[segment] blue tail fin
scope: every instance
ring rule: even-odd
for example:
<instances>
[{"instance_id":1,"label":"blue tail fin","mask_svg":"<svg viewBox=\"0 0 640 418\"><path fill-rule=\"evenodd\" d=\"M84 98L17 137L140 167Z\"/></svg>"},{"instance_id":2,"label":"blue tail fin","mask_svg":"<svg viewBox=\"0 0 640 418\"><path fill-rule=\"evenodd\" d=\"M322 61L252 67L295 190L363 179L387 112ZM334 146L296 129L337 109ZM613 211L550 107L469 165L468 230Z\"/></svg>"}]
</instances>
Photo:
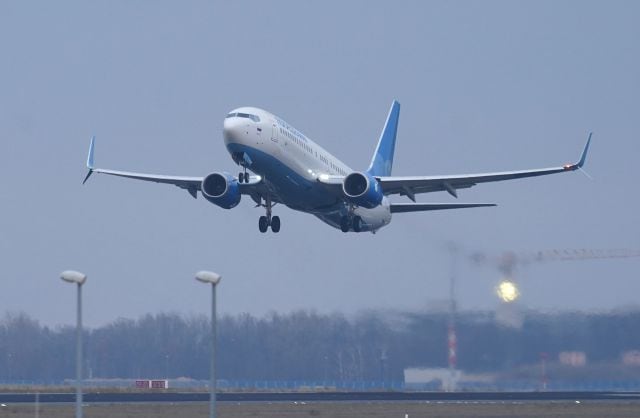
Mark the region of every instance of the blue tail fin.
<instances>
[{"instance_id":1,"label":"blue tail fin","mask_svg":"<svg viewBox=\"0 0 640 418\"><path fill-rule=\"evenodd\" d=\"M392 169L398 123L399 118L400 104L395 99L392 104L384 127L381 134L379 141L367 172L374 176L390 176Z\"/></svg>"}]
</instances>

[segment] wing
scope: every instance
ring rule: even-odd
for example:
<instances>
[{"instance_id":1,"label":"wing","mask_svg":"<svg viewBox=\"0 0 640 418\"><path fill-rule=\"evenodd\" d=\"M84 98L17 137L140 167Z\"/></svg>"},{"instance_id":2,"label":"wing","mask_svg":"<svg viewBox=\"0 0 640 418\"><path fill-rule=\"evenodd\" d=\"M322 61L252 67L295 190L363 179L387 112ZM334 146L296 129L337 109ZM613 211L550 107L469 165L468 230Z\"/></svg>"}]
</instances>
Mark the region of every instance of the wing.
<instances>
[{"instance_id":1,"label":"wing","mask_svg":"<svg viewBox=\"0 0 640 418\"><path fill-rule=\"evenodd\" d=\"M539 169L463 175L437 176L393 177L377 177L385 195L394 194L406 195L411 199L415 201L414 195L420 193L426 193L440 191L446 191L453 196L457 198L457 190L471 187L477 184L482 183L492 182L547 175L578 170L582 168L585 162L591 139L591 133L589 136L578 162L557 167Z\"/></svg>"},{"instance_id":2,"label":"wing","mask_svg":"<svg viewBox=\"0 0 640 418\"><path fill-rule=\"evenodd\" d=\"M88 172L83 182L83 185L93 173L99 173L116 176L158 183L171 184L186 190L195 198L197 197L197 192L201 190L201 184L204 177L171 176L122 171L97 168L94 165L95 136L91 138L87 162ZM256 192L256 187L262 183L260 176L251 176L249 183L239 183L241 194L252 194Z\"/></svg>"}]
</instances>

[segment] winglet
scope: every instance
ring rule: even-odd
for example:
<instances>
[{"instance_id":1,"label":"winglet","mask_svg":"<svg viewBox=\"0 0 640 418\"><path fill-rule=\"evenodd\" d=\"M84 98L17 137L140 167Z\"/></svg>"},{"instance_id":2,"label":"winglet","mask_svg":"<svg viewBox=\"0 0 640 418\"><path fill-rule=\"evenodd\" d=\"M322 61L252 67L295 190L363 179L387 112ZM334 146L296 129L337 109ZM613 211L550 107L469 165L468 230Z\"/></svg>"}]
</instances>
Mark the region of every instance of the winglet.
<instances>
[{"instance_id":1,"label":"winglet","mask_svg":"<svg viewBox=\"0 0 640 418\"><path fill-rule=\"evenodd\" d=\"M582 168L585 163L590 144L592 135L592 132L590 132L586 143L580 158L579 162L576 164L577 168Z\"/></svg>"},{"instance_id":2,"label":"winglet","mask_svg":"<svg viewBox=\"0 0 640 418\"><path fill-rule=\"evenodd\" d=\"M95 140L95 136L92 136L90 143L90 145L87 160L87 164L86 164L88 169L91 170L94 168L94 152Z\"/></svg>"},{"instance_id":3,"label":"winglet","mask_svg":"<svg viewBox=\"0 0 640 418\"><path fill-rule=\"evenodd\" d=\"M92 175L94 167L94 152L95 140L95 136L92 136L89 149L86 166L89 171L88 172L82 184L85 184L88 179Z\"/></svg>"},{"instance_id":4,"label":"winglet","mask_svg":"<svg viewBox=\"0 0 640 418\"><path fill-rule=\"evenodd\" d=\"M592 132L590 132L587 141L581 154L580 158L578 162L573 164L567 164L563 166L564 170L570 171L579 170L583 171L582 168L584 166L590 145L591 140L592 136Z\"/></svg>"}]
</instances>

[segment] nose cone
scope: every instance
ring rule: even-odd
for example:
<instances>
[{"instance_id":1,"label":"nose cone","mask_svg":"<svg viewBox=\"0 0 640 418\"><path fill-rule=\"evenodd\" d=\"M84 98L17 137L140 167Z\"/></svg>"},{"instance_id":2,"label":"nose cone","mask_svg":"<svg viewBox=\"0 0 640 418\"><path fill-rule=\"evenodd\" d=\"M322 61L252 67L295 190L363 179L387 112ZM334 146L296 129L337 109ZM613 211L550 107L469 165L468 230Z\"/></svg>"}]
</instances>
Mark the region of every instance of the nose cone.
<instances>
[{"instance_id":1,"label":"nose cone","mask_svg":"<svg viewBox=\"0 0 640 418\"><path fill-rule=\"evenodd\" d=\"M223 132L225 144L241 142L248 134L248 124L240 118L234 117L224 119Z\"/></svg>"}]
</instances>

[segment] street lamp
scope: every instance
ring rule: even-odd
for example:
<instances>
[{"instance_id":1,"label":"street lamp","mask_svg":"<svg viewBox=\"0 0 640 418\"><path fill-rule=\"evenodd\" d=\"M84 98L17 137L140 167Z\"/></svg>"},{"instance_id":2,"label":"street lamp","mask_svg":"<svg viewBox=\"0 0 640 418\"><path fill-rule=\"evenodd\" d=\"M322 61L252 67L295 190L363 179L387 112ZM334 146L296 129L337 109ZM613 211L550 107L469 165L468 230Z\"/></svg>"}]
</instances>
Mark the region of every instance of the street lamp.
<instances>
[{"instance_id":1,"label":"street lamp","mask_svg":"<svg viewBox=\"0 0 640 418\"><path fill-rule=\"evenodd\" d=\"M215 369L216 335L216 288L221 279L221 275L208 271L200 271L195 275L196 280L206 284L211 284L212 292L211 315L211 347L210 370L210 418L215 418L216 414L216 378Z\"/></svg>"},{"instance_id":2,"label":"street lamp","mask_svg":"<svg viewBox=\"0 0 640 418\"><path fill-rule=\"evenodd\" d=\"M64 281L77 285L77 314L76 337L76 418L82 418L82 291L82 286L86 281L87 277L85 274L75 271L68 270L61 273L60 278Z\"/></svg>"}]
</instances>

